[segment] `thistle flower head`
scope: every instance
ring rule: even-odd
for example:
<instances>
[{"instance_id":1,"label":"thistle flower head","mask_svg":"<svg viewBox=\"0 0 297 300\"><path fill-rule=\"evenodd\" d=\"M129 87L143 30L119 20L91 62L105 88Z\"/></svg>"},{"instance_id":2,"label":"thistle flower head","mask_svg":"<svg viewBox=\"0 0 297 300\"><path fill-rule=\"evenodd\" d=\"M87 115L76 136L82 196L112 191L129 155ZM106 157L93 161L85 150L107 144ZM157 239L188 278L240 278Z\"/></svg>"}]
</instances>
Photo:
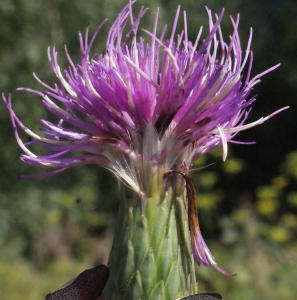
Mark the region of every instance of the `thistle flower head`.
<instances>
[{"instance_id":1,"label":"thistle flower head","mask_svg":"<svg viewBox=\"0 0 297 300\"><path fill-rule=\"evenodd\" d=\"M12 108L10 99L3 96L10 113L17 142L25 153L20 158L30 165L55 169L54 174L74 166L89 164L98 164L111 170L117 177L145 199L154 167L164 170L175 170L187 174L193 162L215 147L223 146L223 160L227 155L227 143L232 142L235 135L241 131L262 123L274 114L245 125L251 105L255 100L255 96L250 96L252 89L260 80L263 75L275 69L277 65L251 78L252 62L253 58L250 50L252 30L246 48L242 51L238 30L239 16L235 19L231 18L233 33L225 41L220 25L224 11L219 15L214 15L207 9L209 20L209 32L205 39L201 38L203 28L199 30L196 41L192 43L188 39L186 13L184 13L184 30L179 34L175 33L180 12L179 7L167 40L165 27L159 36L157 30L158 14L157 10L152 30L140 30L139 23L146 11L143 7L135 19L132 13L132 6L136 0L131 0L118 16L110 29L106 42L106 51L102 54L89 58L90 50L97 34L106 21L101 24L89 42L87 28L85 36L79 35L81 56L80 64L74 64L66 50L69 66L63 73L60 69L55 48L48 49L48 56L51 67L59 81L52 88L35 76L37 80L47 91L42 92L24 88L19 89L39 95L45 107L58 118L57 124L41 118L43 135L35 134L19 120ZM213 259L200 234L195 234L196 260L205 264ZM48 152L43 156L34 154L29 148L31 144L39 144ZM18 126L35 140L29 143L23 143L18 133Z\"/></svg>"}]
</instances>

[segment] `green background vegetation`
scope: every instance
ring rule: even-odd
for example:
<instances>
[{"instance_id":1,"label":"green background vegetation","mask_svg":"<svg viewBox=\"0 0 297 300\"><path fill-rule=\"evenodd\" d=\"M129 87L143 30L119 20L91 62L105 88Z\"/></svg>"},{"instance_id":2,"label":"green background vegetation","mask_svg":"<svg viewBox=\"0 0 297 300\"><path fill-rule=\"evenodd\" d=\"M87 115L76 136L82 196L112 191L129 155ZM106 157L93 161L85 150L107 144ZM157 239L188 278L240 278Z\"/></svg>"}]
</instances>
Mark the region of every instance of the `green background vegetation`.
<instances>
[{"instance_id":1,"label":"green background vegetation","mask_svg":"<svg viewBox=\"0 0 297 300\"><path fill-rule=\"evenodd\" d=\"M235 277L227 278L210 268L197 268L200 292L204 291L221 293L225 299L281 299L286 300L296 299L297 289L296 281L297 257L297 127L296 118L297 70L296 66L297 34L297 2L293 0L281 1L263 0L227 0L223 1L205 0L166 1L162 0L139 0L136 7L143 5L150 8L144 21L151 25L155 9L160 6L160 24L171 24L177 5L188 12L189 36L193 41L201 24L207 29L206 5L217 13L225 6L224 32L232 33L228 15L241 14L240 34L243 45L247 42L249 27L253 27L254 75L277 63L283 63L280 68L264 77L253 92L259 95L248 120L253 121L283 106L290 105L291 109L280 114L263 125L240 134L237 139L241 141L257 141L257 145L229 145L229 157L224 164L221 159L221 149L217 149L197 162L195 168L211 165L191 172L197 190L202 231L220 266L229 272L238 273ZM41 171L23 164L18 158L21 152L14 139L8 113L3 103L0 107L0 158L0 296L2 300L40 299L85 269L101 262L106 263L116 221L118 203L117 182L106 170L97 166L88 166L70 170L53 177L32 180L20 179L20 174L33 174ZM74 62L79 62L78 31L83 31L89 23L91 33L105 17L109 18L109 25L104 26L93 49L94 54L104 51L105 39L109 26L126 1L86 0L0 0L0 90L6 94L11 92L15 111L28 127L38 131L39 125L37 121L45 111L38 97L22 92L15 92L15 88L23 86L42 90L31 74L35 72L41 79L50 84L57 82L47 63L46 48L55 44L59 51L59 59L62 70L67 65L62 46L66 44Z\"/></svg>"}]
</instances>

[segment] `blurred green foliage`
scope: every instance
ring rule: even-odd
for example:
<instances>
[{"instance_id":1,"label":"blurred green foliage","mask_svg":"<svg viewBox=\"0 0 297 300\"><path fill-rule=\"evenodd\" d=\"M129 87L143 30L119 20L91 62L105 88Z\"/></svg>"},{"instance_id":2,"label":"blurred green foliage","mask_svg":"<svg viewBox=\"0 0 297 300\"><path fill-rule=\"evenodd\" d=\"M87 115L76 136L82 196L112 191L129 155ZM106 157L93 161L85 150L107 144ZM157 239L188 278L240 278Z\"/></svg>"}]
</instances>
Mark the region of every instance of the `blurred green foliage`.
<instances>
[{"instance_id":1,"label":"blurred green foliage","mask_svg":"<svg viewBox=\"0 0 297 300\"><path fill-rule=\"evenodd\" d=\"M297 291L295 280L296 275L297 191L297 130L295 114L296 110L297 74L295 53L297 48L297 2L292 0L283 1L187 0L144 0L137 3L135 11L142 5L150 7L143 22L151 24L156 7L160 7L160 29L165 23L171 24L178 4L187 12L189 39L194 40L201 24L207 27L207 16L204 5L219 13L224 6L227 15L241 13L240 35L244 46L247 41L249 27L253 27L254 75L279 62L283 65L276 71L264 77L262 83L254 89L259 95L249 119L254 120L283 106L290 105L292 109L277 116L263 125L240 134L238 140L244 141L257 140L257 146L230 145L227 161L223 163L221 149L217 149L196 162L190 174L197 189L197 199L202 232L218 260L219 265L228 271L238 273L236 277L226 278L211 268L196 268L201 291L217 291L227 299L295 299ZM8 114L4 105L0 105L0 152L0 290L1 300L40 299L85 269L96 263L102 262L106 263L118 207L117 183L114 177L105 170L96 166L88 166L71 170L52 177L34 180L20 179L20 175L42 172L20 162L18 158L21 152L15 141ZM59 52L59 61L62 69L67 66L63 48L65 43L74 62L79 62L78 31L84 31L89 23L91 33L108 16L109 21L99 34L93 49L94 54L104 51L105 39L109 26L126 1L88 0L0 0L0 89L6 95L11 92L15 111L28 127L38 132L39 125L37 121L45 111L39 99L33 95L22 92L14 92L15 88L24 86L43 90L31 75L34 71L42 80L52 85L56 82L47 61L46 48L55 44ZM229 35L231 28L229 20L226 15L222 25ZM184 22L179 22L180 31Z\"/></svg>"}]
</instances>

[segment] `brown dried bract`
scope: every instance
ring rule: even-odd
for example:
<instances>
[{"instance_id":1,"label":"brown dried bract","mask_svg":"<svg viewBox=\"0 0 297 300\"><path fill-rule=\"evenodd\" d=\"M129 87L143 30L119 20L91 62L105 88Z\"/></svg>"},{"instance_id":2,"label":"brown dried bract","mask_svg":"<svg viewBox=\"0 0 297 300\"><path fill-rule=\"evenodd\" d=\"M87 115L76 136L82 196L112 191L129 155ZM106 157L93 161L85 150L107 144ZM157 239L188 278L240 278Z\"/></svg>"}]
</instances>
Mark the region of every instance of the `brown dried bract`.
<instances>
[{"instance_id":1,"label":"brown dried bract","mask_svg":"<svg viewBox=\"0 0 297 300\"><path fill-rule=\"evenodd\" d=\"M191 239L196 237L197 235L197 228L199 228L198 213L196 203L196 192L193 184L189 176L182 172L180 171L170 170L164 173L164 178L165 178L174 174L178 174L182 176L184 178L186 185L186 193L188 209L188 224L191 237Z\"/></svg>"}]
</instances>

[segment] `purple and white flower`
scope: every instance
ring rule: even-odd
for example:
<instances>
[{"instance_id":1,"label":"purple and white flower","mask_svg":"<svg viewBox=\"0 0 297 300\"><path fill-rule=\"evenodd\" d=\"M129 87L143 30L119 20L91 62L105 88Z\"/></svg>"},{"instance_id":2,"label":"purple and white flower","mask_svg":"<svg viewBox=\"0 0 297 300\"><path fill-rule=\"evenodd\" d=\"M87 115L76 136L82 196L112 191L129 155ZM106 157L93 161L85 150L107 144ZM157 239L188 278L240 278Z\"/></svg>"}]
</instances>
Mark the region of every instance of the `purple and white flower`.
<instances>
[{"instance_id":1,"label":"purple and white flower","mask_svg":"<svg viewBox=\"0 0 297 300\"><path fill-rule=\"evenodd\" d=\"M215 147L223 146L223 161L227 156L227 142L234 142L235 135L241 131L263 123L286 107L256 121L245 123L256 97L251 95L253 87L259 82L261 77L278 67L278 64L253 77L251 75L253 58L251 50L252 29L246 48L242 51L238 30L239 16L235 19L231 18L233 34L225 41L220 25L224 11L219 15L214 15L207 9L209 20L209 34L202 40L202 26L194 43L188 40L186 13L184 13L184 31L176 35L176 29L180 11L179 6L169 36L166 40L166 27L157 36L158 10L157 10L152 31L144 30L140 36L139 22L147 10L142 8L135 19L131 9L136 0L131 0L118 16L109 31L106 43L106 51L102 54L89 58L90 51L97 34L106 21L102 22L89 42L87 29L84 37L79 34L81 57L80 64L73 63L66 49L69 67L63 71L60 69L55 48L48 49L48 56L51 67L59 81L52 88L34 75L37 80L47 91L42 92L24 88L18 89L36 94L41 98L45 108L59 119L56 123L41 118L43 135L34 133L22 123L13 110L10 97L2 96L10 113L16 139L25 154L21 155L21 159L28 164L38 167L56 169L49 174L55 174L75 166L89 164L97 164L109 169L122 181L137 193L141 199L145 199L153 169L174 170L187 174L193 163L200 157ZM216 265L215 261L199 232L197 236L195 259L199 263ZM42 146L46 151L45 155L36 155L29 149L32 144ZM33 138L32 142L24 143L18 134L18 127Z\"/></svg>"}]
</instances>

